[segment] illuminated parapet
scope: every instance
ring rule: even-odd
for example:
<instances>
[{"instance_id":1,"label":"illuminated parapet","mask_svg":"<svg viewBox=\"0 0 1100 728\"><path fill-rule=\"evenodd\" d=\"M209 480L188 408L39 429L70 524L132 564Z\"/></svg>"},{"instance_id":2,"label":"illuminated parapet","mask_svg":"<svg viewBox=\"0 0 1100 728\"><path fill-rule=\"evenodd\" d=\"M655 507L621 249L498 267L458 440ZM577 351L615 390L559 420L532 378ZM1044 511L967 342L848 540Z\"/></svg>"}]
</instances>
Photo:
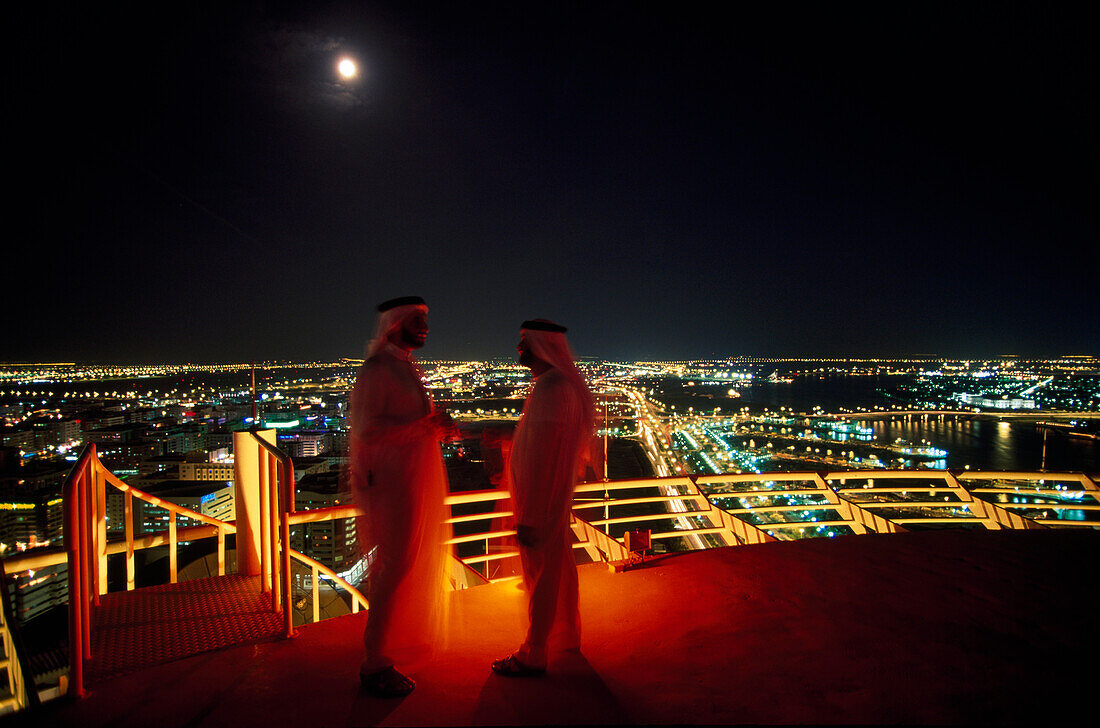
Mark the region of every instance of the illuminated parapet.
<instances>
[{"instance_id":1,"label":"illuminated parapet","mask_svg":"<svg viewBox=\"0 0 1100 728\"><path fill-rule=\"evenodd\" d=\"M762 475L758 474L700 476L695 482L713 504L731 516L774 539L781 540L861 534L872 532L895 532L904 529L872 513L863 511L834 492L818 473L770 473Z\"/></svg>"},{"instance_id":2,"label":"illuminated parapet","mask_svg":"<svg viewBox=\"0 0 1100 728\"><path fill-rule=\"evenodd\" d=\"M958 480L976 497L1006 511L1025 522L1033 522L1044 526L1062 528L1100 528L1100 489L1093 480L1081 473L974 472L959 475Z\"/></svg>"},{"instance_id":3,"label":"illuminated parapet","mask_svg":"<svg viewBox=\"0 0 1100 728\"><path fill-rule=\"evenodd\" d=\"M599 482L578 484L574 498L574 514L616 539L621 539L628 530L643 528L651 532L650 538L658 551L680 551L729 545L740 542L730 538L729 530L722 521L721 515L687 476L666 478Z\"/></svg>"},{"instance_id":4,"label":"illuminated parapet","mask_svg":"<svg viewBox=\"0 0 1100 728\"><path fill-rule=\"evenodd\" d=\"M1029 528L1029 523L995 504L975 497L948 471L898 471L869 472L853 471L826 474L825 479L841 497L862 509L909 530L925 530L939 528L973 528L997 530L1003 528Z\"/></svg>"},{"instance_id":5,"label":"illuminated parapet","mask_svg":"<svg viewBox=\"0 0 1100 728\"><path fill-rule=\"evenodd\" d=\"M654 552L687 551L768 540L766 535L740 527L741 536L731 529L728 516L713 506L688 477L596 482L579 484L574 495L574 548L583 559L582 551L590 561L621 561L626 555L623 537L628 530L648 529ZM447 543L454 548L462 562L491 582L518 575L518 552L515 546L510 494L506 491L488 490L450 494L445 502L453 510L448 522L454 529L454 535Z\"/></svg>"}]
</instances>

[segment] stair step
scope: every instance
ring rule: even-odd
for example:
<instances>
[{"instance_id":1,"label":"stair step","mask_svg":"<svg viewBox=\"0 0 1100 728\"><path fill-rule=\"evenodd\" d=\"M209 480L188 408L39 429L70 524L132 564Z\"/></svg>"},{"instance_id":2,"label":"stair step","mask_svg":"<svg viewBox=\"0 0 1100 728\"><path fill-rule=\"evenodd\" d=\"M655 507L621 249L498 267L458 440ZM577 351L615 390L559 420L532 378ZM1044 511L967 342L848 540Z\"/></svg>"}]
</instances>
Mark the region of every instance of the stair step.
<instances>
[{"instance_id":1,"label":"stair step","mask_svg":"<svg viewBox=\"0 0 1100 728\"><path fill-rule=\"evenodd\" d=\"M86 664L85 680L91 682L231 645L275 638L282 632L282 618L269 610L269 597L259 595L259 577L231 575L106 594L93 616L92 645L92 660Z\"/></svg>"}]
</instances>

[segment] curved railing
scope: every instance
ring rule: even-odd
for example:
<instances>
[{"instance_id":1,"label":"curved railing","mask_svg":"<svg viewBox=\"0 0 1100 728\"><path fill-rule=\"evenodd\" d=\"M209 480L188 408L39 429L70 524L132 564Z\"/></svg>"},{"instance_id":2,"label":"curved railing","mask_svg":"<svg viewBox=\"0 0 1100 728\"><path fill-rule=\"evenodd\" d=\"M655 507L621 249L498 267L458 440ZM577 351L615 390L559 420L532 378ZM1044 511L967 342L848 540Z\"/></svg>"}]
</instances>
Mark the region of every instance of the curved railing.
<instances>
[{"instance_id":1,"label":"curved railing","mask_svg":"<svg viewBox=\"0 0 1100 728\"><path fill-rule=\"evenodd\" d=\"M77 696L84 695L83 663L91 658L91 613L107 590L107 556L124 553L126 562L126 590L135 589L135 551L165 545L169 548L169 581L177 583L179 543L217 537L218 576L224 575L226 564L225 535L238 532L237 523L219 520L132 487L112 474L99 460L93 443L85 447L66 480L62 493L66 540L64 548L5 559L5 565L15 572L68 562L70 653L69 689ZM353 612L368 605L364 596L327 566L288 547L290 522L306 522L313 518L308 511L294 519L293 464L289 457L253 433L248 434L263 453L258 460L259 499L259 574L262 593L269 594L272 609L283 613L286 637L294 634L290 561L297 560L311 569L314 596L321 576L344 588L352 596ZM133 498L164 509L168 514L168 528L162 531L135 537ZM106 486L110 484L124 495L124 539L108 541L106 523ZM177 518L185 517L203 525L177 528Z\"/></svg>"},{"instance_id":2,"label":"curved railing","mask_svg":"<svg viewBox=\"0 0 1100 728\"><path fill-rule=\"evenodd\" d=\"M178 575L179 543L214 537L218 540L218 574L225 574L225 536L236 531L235 524L218 520L137 489L120 480L99 461L94 444L87 444L63 485L63 504L65 540L64 553L68 568L70 669L69 690L80 696L84 694L83 663L91 658L91 630L92 612L107 591L107 557L112 554L125 553L127 591L135 588L135 551L163 545L168 545L170 582L176 583ZM168 514L168 526L165 531L135 537L133 498L164 509ZM108 541L106 490L108 483L124 495L124 538L119 541ZM14 561L9 565L15 570L34 568L36 564L60 563L53 553ZM181 529L176 526L179 516L204 524Z\"/></svg>"},{"instance_id":3,"label":"curved railing","mask_svg":"<svg viewBox=\"0 0 1100 728\"><path fill-rule=\"evenodd\" d=\"M681 476L581 483L575 491L573 530L577 538L574 548L587 551L592 560L614 562L631 558L623 537L628 530L645 528L657 550L676 551L848 534L895 533L939 527L999 529L1100 528L1100 491L1094 477L1081 473L1016 473L878 469L857 471L793 472ZM512 516L509 493L497 489L449 495L448 506L479 504L491 506L487 511L450 517L449 523L478 523L482 528L449 540L454 547L479 544L478 553L463 555L463 562L479 569L490 582L508 577L508 570L497 566L519 554L510 541L516 532L506 525Z\"/></svg>"},{"instance_id":4,"label":"curved railing","mask_svg":"<svg viewBox=\"0 0 1100 728\"><path fill-rule=\"evenodd\" d=\"M312 610L312 622L317 622L321 620L320 611L320 584L322 576L330 580L343 589L351 596L351 613L358 613L361 608L365 610L369 606L365 597L357 589L331 569L313 558L291 549L290 554L292 558L310 568L310 587ZM292 614L292 599L287 599L287 614Z\"/></svg>"}]
</instances>

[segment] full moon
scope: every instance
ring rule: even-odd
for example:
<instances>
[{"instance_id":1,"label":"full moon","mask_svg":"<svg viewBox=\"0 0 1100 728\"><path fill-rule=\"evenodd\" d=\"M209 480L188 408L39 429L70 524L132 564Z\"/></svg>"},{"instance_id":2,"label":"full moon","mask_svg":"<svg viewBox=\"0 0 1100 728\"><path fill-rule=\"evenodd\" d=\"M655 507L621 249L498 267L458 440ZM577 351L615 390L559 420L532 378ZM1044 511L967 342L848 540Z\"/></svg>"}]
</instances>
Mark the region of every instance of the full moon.
<instances>
[{"instance_id":1,"label":"full moon","mask_svg":"<svg viewBox=\"0 0 1100 728\"><path fill-rule=\"evenodd\" d=\"M338 62L337 67L338 73L345 79L350 79L355 78L358 74L358 68L356 63L350 58L343 58Z\"/></svg>"}]
</instances>

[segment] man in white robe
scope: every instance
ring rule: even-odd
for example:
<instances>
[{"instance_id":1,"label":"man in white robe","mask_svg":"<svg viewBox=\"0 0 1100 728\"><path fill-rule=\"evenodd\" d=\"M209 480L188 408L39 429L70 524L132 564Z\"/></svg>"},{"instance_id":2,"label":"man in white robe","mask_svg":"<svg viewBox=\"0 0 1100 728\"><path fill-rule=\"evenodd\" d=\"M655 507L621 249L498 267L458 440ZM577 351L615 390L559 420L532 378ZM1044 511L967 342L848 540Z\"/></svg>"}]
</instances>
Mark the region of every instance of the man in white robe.
<instances>
[{"instance_id":1,"label":"man in white robe","mask_svg":"<svg viewBox=\"0 0 1100 728\"><path fill-rule=\"evenodd\" d=\"M529 628L525 641L515 653L492 664L493 672L510 677L543 675L548 663L548 644L552 638L563 649L579 649L580 633L578 578L571 545L570 528L571 503L577 477L588 456L593 420L592 395L576 366L562 326L540 319L523 322L518 350L520 363L531 368L535 381L515 432L511 455L514 512L522 566L529 599Z\"/></svg>"},{"instance_id":2,"label":"man in white robe","mask_svg":"<svg viewBox=\"0 0 1100 728\"><path fill-rule=\"evenodd\" d=\"M369 561L367 580L368 617L364 634L365 658L360 668L361 685L370 693L383 698L408 695L415 688L413 681L393 666L415 664L427 657L441 634L445 593L445 505L447 482L439 441L454 431L448 415L435 412L411 351L424 345L427 334L427 307L420 297L405 297L380 304L378 328L350 395L350 477L353 496L364 513L357 521L360 543Z\"/></svg>"}]
</instances>

